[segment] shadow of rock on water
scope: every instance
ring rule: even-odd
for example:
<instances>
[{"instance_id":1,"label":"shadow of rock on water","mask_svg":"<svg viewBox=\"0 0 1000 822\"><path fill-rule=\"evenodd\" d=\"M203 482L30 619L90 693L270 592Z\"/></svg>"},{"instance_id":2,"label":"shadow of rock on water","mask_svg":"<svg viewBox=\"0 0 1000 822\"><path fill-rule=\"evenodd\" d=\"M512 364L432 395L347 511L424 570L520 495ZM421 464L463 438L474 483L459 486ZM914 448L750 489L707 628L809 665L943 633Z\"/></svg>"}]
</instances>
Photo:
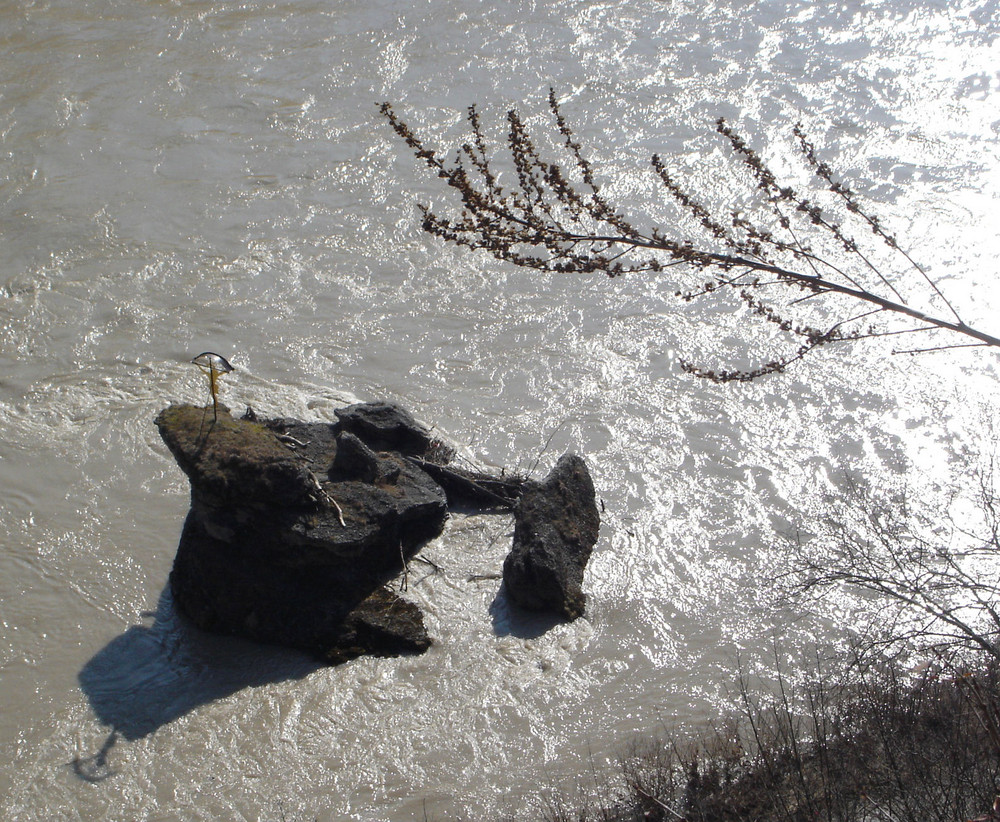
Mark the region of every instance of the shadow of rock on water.
<instances>
[{"instance_id":1,"label":"shadow of rock on water","mask_svg":"<svg viewBox=\"0 0 1000 822\"><path fill-rule=\"evenodd\" d=\"M71 763L73 770L77 777L87 782L96 783L118 774L109 766L108 756L118 739L118 731L112 731L96 754L86 757L76 756Z\"/></svg>"},{"instance_id":2,"label":"shadow of rock on water","mask_svg":"<svg viewBox=\"0 0 1000 822\"><path fill-rule=\"evenodd\" d=\"M502 583L489 609L493 625L494 633L498 636L512 636L522 639L536 639L566 620L559 615L547 612L537 612L525 610L512 602L508 596L505 583Z\"/></svg>"},{"instance_id":3,"label":"shadow of rock on water","mask_svg":"<svg viewBox=\"0 0 1000 822\"><path fill-rule=\"evenodd\" d=\"M113 730L99 753L73 765L78 776L93 782L93 772L106 779L107 754L120 736L127 740L139 739L204 704L223 698L247 687L303 678L324 665L304 653L234 638L207 634L188 624L175 610L169 588L164 588L151 626L134 626L110 642L86 663L78 675L79 683L99 720Z\"/></svg>"}]
</instances>

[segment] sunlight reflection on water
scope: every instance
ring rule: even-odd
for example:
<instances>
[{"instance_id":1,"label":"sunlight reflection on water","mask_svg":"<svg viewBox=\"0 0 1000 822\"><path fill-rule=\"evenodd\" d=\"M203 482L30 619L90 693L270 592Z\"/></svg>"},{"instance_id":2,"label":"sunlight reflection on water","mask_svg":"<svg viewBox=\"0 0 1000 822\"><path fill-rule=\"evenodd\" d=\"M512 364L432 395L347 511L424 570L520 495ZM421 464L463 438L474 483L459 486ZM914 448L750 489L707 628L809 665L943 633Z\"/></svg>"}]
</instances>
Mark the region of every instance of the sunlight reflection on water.
<instances>
[{"instance_id":1,"label":"sunlight reflection on water","mask_svg":"<svg viewBox=\"0 0 1000 822\"><path fill-rule=\"evenodd\" d=\"M822 353L785 376L745 386L712 386L681 375L677 356L710 362L766 354L768 341L708 303L681 304L661 279L564 279L505 268L421 236L413 199L444 205L445 193L379 120L375 102L392 99L423 132L449 146L463 138L463 108L476 101L498 135L510 104L543 129L549 84L629 213L668 221L647 162L657 150L691 173L710 204L739 196L711 124L721 115L736 121L770 162L798 177L789 128L798 120L946 287L965 317L988 326L997 312L995 204L1000 184L994 48L999 24L986 5L898 2L822 7L801 3L554 3L279 3L257 10L204 1L180 6L53 4L3 11L5 95L0 101L0 228L3 238L0 350L0 542L0 685L7 709L0 717L0 810L11 818L100 817L420 819L526 803L544 779L573 780L590 757L612 756L635 732L714 717L733 680L735 660L765 665L775 633L798 655L850 605L833 603L827 624L802 621L772 590L787 561L786 540L808 524L850 470L930 496L953 455L976 447L989 429L996 361L975 351L894 357L891 342ZM426 554L446 570L413 587L437 644L424 658L362 661L305 675L249 655L247 674L173 695L177 666L147 653L150 635L184 655L193 649L166 616L155 635L142 626L164 588L187 503L187 486L150 423L169 400L204 401L204 382L187 360L202 350L221 351L236 365L221 398L233 408L324 420L353 397L398 399L486 464L546 471L564 449L586 454L607 512L586 583L592 603L586 620L521 637L490 584L467 579L502 563L511 526L506 518L456 518ZM138 713L116 720L124 736L107 747L117 683L127 710L135 674L170 708L149 734ZM71 762L99 760L115 774L94 782L73 778ZM103 681L92 675L110 658L118 667Z\"/></svg>"}]
</instances>

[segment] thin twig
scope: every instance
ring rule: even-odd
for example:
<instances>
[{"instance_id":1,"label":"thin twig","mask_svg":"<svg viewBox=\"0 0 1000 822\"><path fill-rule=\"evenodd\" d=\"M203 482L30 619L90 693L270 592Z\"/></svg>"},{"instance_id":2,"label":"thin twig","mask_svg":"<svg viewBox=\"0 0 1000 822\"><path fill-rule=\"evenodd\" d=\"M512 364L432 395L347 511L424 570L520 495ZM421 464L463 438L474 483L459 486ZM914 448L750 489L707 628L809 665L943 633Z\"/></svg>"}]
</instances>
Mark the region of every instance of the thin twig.
<instances>
[{"instance_id":1,"label":"thin twig","mask_svg":"<svg viewBox=\"0 0 1000 822\"><path fill-rule=\"evenodd\" d=\"M399 541L399 548L400 556L402 567L403 577L401 586L401 590L405 592L408 590L408 563L405 557L402 541Z\"/></svg>"},{"instance_id":2,"label":"thin twig","mask_svg":"<svg viewBox=\"0 0 1000 822\"><path fill-rule=\"evenodd\" d=\"M337 514L339 523L343 528L347 528L344 516L343 511L337 502L323 487L319 479L311 470L309 474L313 481L315 492L319 494L321 498L333 506Z\"/></svg>"},{"instance_id":3,"label":"thin twig","mask_svg":"<svg viewBox=\"0 0 1000 822\"><path fill-rule=\"evenodd\" d=\"M635 791L641 796L657 805L659 807L671 814L679 822L687 822L686 818L678 813L673 809L658 799L637 786L633 786Z\"/></svg>"},{"instance_id":4,"label":"thin twig","mask_svg":"<svg viewBox=\"0 0 1000 822\"><path fill-rule=\"evenodd\" d=\"M961 348L982 347L990 346L990 343L984 342L979 343L957 344L940 346L921 349L899 350L895 350L890 353L895 354L915 354L933 352L951 349Z\"/></svg>"}]
</instances>

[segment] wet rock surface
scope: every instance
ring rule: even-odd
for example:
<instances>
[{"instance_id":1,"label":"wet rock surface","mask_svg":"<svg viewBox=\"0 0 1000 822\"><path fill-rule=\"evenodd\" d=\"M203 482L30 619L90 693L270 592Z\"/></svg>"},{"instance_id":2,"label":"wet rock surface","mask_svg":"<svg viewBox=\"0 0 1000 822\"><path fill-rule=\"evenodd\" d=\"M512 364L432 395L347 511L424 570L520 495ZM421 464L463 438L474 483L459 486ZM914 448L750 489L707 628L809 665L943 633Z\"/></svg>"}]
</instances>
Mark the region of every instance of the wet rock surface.
<instances>
[{"instance_id":1,"label":"wet rock surface","mask_svg":"<svg viewBox=\"0 0 1000 822\"><path fill-rule=\"evenodd\" d=\"M432 439L429 431L415 421L407 411L393 404L376 402L358 404L335 410L341 430L355 434L376 450L390 450L404 454L421 456L426 454L431 445Z\"/></svg>"},{"instance_id":2,"label":"wet rock surface","mask_svg":"<svg viewBox=\"0 0 1000 822\"><path fill-rule=\"evenodd\" d=\"M557 613L570 620L583 615L586 599L582 586L584 571L598 537L600 521L593 482L583 458L575 455L564 455L542 483L530 482L526 484L514 509L515 525L512 550L504 562L503 579L510 600L524 609Z\"/></svg>"},{"instance_id":3,"label":"wet rock surface","mask_svg":"<svg viewBox=\"0 0 1000 822\"><path fill-rule=\"evenodd\" d=\"M365 653L388 655L425 650L430 644L419 609L383 586L401 571L404 560L425 541L440 534L448 515L444 489L399 453L375 451L360 438L330 423L307 423L296 420L236 420L221 408L217 421L205 408L171 405L155 419L163 439L190 481L192 500L171 575L171 589L178 607L200 628L301 648L334 663ZM405 441L412 450L417 440L411 434Z\"/></svg>"},{"instance_id":4,"label":"wet rock surface","mask_svg":"<svg viewBox=\"0 0 1000 822\"><path fill-rule=\"evenodd\" d=\"M437 441L404 410L386 403L367 403L336 410L338 422L305 422L290 418L260 419L251 411L237 420L221 405L217 420L211 409L179 404L164 409L155 420L162 438L191 483L191 503L170 577L171 592L178 609L203 630L304 649L333 665L363 654L390 655L421 652L431 645L419 607L395 594L387 584L397 577L410 557L443 529L451 504L469 510L514 509L514 546L505 563L503 577L512 603L573 618L583 613L582 579L599 527L593 484L581 457L564 456L543 484L515 476L495 476L447 464L455 451Z\"/></svg>"}]
</instances>

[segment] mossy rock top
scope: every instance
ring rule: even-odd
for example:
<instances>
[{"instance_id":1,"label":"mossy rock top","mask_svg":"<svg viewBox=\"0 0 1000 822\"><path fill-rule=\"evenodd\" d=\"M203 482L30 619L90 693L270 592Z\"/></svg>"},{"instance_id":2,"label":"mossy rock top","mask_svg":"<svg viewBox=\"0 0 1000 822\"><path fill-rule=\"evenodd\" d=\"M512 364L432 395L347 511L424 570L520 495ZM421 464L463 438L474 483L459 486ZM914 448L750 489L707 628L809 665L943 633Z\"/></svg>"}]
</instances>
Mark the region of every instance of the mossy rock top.
<instances>
[{"instance_id":1,"label":"mossy rock top","mask_svg":"<svg viewBox=\"0 0 1000 822\"><path fill-rule=\"evenodd\" d=\"M224 406L220 406L217 420L211 408L185 405L170 405L156 417L155 422L162 438L190 480L194 491L214 498L221 503L251 503L284 506L299 506L312 504L315 482L303 461L278 441L274 433L259 423L233 418Z\"/></svg>"}]
</instances>

